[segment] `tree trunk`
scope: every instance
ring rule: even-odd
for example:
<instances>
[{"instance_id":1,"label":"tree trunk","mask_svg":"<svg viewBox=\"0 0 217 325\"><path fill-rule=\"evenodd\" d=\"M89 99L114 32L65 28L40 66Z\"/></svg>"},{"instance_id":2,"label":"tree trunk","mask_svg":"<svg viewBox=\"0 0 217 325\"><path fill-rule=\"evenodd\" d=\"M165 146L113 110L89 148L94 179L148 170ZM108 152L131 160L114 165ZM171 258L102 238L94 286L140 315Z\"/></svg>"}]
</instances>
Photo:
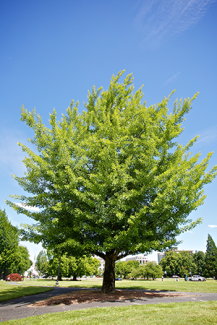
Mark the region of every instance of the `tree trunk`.
<instances>
[{"instance_id":1,"label":"tree trunk","mask_svg":"<svg viewBox=\"0 0 217 325\"><path fill-rule=\"evenodd\" d=\"M77 275L73 275L73 280L71 281L77 281Z\"/></svg>"},{"instance_id":2,"label":"tree trunk","mask_svg":"<svg viewBox=\"0 0 217 325\"><path fill-rule=\"evenodd\" d=\"M4 272L3 277L4 281L6 278L9 274L9 270L7 268Z\"/></svg>"},{"instance_id":3,"label":"tree trunk","mask_svg":"<svg viewBox=\"0 0 217 325\"><path fill-rule=\"evenodd\" d=\"M105 258L105 267L103 279L103 284L101 292L104 293L111 293L115 292L115 259L114 255L107 255Z\"/></svg>"}]
</instances>

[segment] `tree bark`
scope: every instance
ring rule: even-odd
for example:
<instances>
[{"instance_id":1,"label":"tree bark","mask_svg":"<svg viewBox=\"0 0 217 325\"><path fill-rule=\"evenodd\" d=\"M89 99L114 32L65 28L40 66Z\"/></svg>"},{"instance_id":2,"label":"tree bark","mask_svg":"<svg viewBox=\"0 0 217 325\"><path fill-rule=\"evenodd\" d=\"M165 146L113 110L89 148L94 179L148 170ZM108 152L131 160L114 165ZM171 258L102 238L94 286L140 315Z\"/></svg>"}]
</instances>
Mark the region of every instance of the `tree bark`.
<instances>
[{"instance_id":1,"label":"tree bark","mask_svg":"<svg viewBox=\"0 0 217 325\"><path fill-rule=\"evenodd\" d=\"M115 256L110 254L105 256L105 267L103 279L103 284L101 292L104 293L111 293L115 292Z\"/></svg>"},{"instance_id":2,"label":"tree bark","mask_svg":"<svg viewBox=\"0 0 217 325\"><path fill-rule=\"evenodd\" d=\"M6 278L9 274L9 270L7 268L4 272L3 277L4 281Z\"/></svg>"}]
</instances>

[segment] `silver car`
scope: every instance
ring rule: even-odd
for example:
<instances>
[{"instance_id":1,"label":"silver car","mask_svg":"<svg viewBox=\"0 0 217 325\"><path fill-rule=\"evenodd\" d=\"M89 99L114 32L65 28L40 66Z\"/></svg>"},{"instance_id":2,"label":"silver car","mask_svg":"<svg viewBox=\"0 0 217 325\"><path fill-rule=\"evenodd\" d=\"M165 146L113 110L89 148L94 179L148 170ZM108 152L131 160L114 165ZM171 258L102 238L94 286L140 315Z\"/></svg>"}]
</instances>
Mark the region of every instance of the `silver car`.
<instances>
[{"instance_id":1,"label":"silver car","mask_svg":"<svg viewBox=\"0 0 217 325\"><path fill-rule=\"evenodd\" d=\"M193 275L193 276L189 278L189 281L205 281L207 280L203 277L199 275Z\"/></svg>"}]
</instances>

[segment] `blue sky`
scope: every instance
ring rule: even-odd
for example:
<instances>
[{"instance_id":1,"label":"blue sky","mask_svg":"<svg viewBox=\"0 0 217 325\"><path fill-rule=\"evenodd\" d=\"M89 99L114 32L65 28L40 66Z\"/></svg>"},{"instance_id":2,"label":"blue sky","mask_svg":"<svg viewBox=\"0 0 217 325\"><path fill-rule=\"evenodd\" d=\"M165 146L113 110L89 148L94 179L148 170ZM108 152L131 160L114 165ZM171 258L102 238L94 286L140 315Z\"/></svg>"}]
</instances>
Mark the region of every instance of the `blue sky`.
<instances>
[{"instance_id":1,"label":"blue sky","mask_svg":"<svg viewBox=\"0 0 217 325\"><path fill-rule=\"evenodd\" d=\"M18 215L4 203L10 194L22 194L22 190L12 178L10 174L22 175L25 169L22 162L23 154L16 142L28 143L26 139L32 136L31 132L20 119L20 109L22 105L29 110L36 109L46 124L50 114L55 106L59 118L73 99L80 102L80 112L84 109L83 103L87 98L87 91L92 89L93 85L107 89L111 76L121 70L126 69L125 76L133 71L135 90L143 85L144 98L149 106L161 101L163 97L169 95L174 88L176 91L171 100L171 104L177 98L192 97L197 91L201 92L193 104L193 110L186 116L185 129L178 141L183 145L197 134L201 136L191 152L195 153L200 151L203 159L209 151L215 151L210 162L210 167L217 163L217 108L216 99L217 77L217 0L146 0L72 1L49 1L0 1L0 65L0 87L1 91L0 102L1 119L0 134L0 208L5 209L10 221L15 225L32 222L26 216ZM209 227L217 225L217 178L204 188L207 195L206 202L189 216L194 220L203 216L203 223L191 231L179 237L183 242L178 248L183 249L205 250L207 236L209 232L217 244L217 227ZM28 243L24 244L29 248L32 258L40 251L41 247Z\"/></svg>"}]
</instances>

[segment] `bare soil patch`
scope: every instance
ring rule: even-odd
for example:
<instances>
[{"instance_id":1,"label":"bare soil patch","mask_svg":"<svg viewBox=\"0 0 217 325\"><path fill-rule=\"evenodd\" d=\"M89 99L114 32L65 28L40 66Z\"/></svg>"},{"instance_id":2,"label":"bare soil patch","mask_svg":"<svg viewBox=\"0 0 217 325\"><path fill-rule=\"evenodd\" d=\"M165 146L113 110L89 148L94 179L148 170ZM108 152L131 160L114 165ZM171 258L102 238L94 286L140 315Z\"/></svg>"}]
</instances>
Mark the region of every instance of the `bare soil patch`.
<instances>
[{"instance_id":1,"label":"bare soil patch","mask_svg":"<svg viewBox=\"0 0 217 325\"><path fill-rule=\"evenodd\" d=\"M154 292L149 292L129 290L116 290L115 293L105 294L100 292L100 290L82 290L78 291L53 297L47 299L42 301L37 302L34 304L28 306L33 307L34 306L41 307L45 306L62 305L66 305L98 302L117 301L130 300L150 298L159 297L176 297L183 296L183 294L174 293Z\"/></svg>"}]
</instances>

